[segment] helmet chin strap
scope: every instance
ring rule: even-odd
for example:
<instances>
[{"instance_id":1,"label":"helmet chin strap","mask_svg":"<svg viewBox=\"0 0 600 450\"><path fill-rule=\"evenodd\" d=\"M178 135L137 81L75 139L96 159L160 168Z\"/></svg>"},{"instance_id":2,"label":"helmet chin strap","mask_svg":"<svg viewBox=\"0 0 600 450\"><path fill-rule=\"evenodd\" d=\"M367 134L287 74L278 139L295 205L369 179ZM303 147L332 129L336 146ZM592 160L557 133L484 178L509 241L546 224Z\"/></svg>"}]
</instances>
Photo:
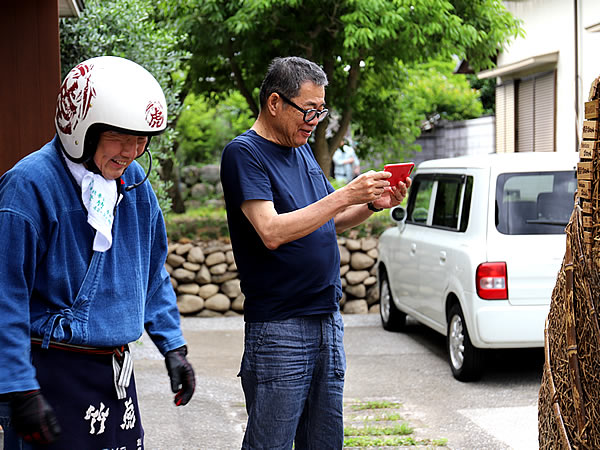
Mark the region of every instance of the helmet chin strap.
<instances>
[{"instance_id":1,"label":"helmet chin strap","mask_svg":"<svg viewBox=\"0 0 600 450\"><path fill-rule=\"evenodd\" d=\"M148 178L151 170L152 168L152 158L151 153L147 150L144 152L148 154L149 162L148 170L147 171L144 178L139 182L128 186L125 189L126 193L138 187L144 183Z\"/></svg>"}]
</instances>

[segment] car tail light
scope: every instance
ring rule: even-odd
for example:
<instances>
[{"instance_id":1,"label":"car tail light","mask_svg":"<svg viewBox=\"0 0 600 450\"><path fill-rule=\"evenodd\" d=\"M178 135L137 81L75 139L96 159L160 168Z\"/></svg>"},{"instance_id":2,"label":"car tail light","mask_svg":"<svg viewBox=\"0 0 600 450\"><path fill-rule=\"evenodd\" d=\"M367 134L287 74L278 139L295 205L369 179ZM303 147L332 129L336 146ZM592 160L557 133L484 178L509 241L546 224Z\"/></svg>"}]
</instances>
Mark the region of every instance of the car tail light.
<instances>
[{"instance_id":1,"label":"car tail light","mask_svg":"<svg viewBox=\"0 0 600 450\"><path fill-rule=\"evenodd\" d=\"M477 292L480 298L489 300L504 299L508 299L507 270L505 262L490 262L488 263L483 263L478 266L476 273L476 286Z\"/></svg>"}]
</instances>

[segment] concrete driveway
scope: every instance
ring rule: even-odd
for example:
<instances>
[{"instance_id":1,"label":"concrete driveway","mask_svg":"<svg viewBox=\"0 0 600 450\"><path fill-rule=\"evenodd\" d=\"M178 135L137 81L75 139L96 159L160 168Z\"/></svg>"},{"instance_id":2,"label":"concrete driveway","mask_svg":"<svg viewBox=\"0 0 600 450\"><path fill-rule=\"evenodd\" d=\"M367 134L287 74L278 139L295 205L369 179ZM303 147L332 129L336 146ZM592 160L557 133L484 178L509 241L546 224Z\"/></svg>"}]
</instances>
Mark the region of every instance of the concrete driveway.
<instances>
[{"instance_id":1,"label":"concrete driveway","mask_svg":"<svg viewBox=\"0 0 600 450\"><path fill-rule=\"evenodd\" d=\"M474 383L461 383L453 379L447 363L443 337L412 321L407 333L389 333L381 328L378 315L345 315L346 332L345 341L348 364L345 393L345 403L386 400L401 403L401 414L415 429L416 437L430 439L447 438L447 449L512 449L527 450L537 448L537 398L543 361L542 350L521 350L493 352L488 356L488 370L481 381ZM146 335L134 348L137 381L147 449L240 449L246 417L243 395L237 374L243 349L243 319L239 317L226 318L184 318L182 324L197 377L197 392L191 403L182 409L173 406L164 362Z\"/></svg>"}]
</instances>

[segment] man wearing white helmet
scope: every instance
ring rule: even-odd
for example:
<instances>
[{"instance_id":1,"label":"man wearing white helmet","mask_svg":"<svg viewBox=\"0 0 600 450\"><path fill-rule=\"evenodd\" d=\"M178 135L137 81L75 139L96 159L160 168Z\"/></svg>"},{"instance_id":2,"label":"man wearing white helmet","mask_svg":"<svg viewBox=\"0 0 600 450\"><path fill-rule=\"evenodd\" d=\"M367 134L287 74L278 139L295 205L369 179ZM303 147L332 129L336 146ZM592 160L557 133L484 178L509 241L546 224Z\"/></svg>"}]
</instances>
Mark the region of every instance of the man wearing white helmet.
<instances>
[{"instance_id":1,"label":"man wearing white helmet","mask_svg":"<svg viewBox=\"0 0 600 450\"><path fill-rule=\"evenodd\" d=\"M164 265L167 252L167 240L162 213L144 170L134 160L146 152L150 138L166 130L167 108L163 91L152 75L132 61L115 57L97 57L83 62L70 71L60 88L55 119L57 135L41 149L25 157L0 179L0 251L5 259L0 269L0 421L5 430L4 450L27 448L23 440L37 447L62 449L143 448L143 434L128 343L138 340L145 329L164 357L177 407L189 403L195 388L194 372L186 358L187 348L181 330L175 295Z\"/></svg>"}]
</instances>

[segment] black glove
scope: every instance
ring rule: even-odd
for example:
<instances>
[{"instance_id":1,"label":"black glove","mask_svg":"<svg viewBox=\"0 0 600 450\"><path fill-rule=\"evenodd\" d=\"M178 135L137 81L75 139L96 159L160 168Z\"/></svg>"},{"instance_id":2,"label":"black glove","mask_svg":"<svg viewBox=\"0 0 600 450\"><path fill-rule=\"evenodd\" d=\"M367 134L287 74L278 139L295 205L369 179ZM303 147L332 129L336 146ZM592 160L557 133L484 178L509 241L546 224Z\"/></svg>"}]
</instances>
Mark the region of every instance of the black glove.
<instances>
[{"instance_id":1,"label":"black glove","mask_svg":"<svg viewBox=\"0 0 600 450\"><path fill-rule=\"evenodd\" d=\"M187 347L183 346L165 353L165 361L167 369L171 382L172 393L176 393L174 403L178 406L186 405L191 399L195 389L195 377L193 369L186 357L187 353Z\"/></svg>"},{"instance_id":2,"label":"black glove","mask_svg":"<svg viewBox=\"0 0 600 450\"><path fill-rule=\"evenodd\" d=\"M59 424L53 409L47 402L39 390L34 390L30 391L10 393L10 405L12 410L11 421L11 425L17 433L26 441L41 444L49 444L55 441L61 432Z\"/></svg>"}]
</instances>

